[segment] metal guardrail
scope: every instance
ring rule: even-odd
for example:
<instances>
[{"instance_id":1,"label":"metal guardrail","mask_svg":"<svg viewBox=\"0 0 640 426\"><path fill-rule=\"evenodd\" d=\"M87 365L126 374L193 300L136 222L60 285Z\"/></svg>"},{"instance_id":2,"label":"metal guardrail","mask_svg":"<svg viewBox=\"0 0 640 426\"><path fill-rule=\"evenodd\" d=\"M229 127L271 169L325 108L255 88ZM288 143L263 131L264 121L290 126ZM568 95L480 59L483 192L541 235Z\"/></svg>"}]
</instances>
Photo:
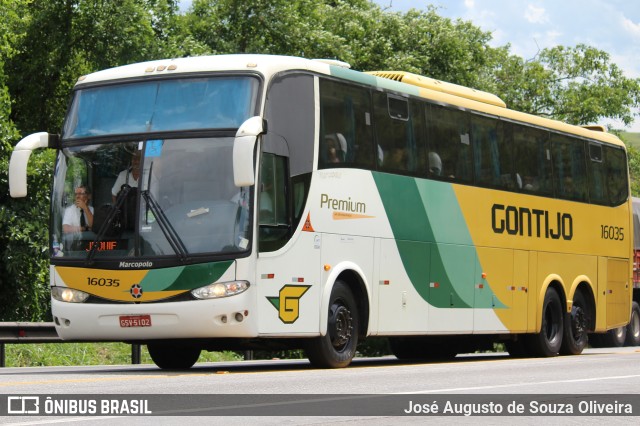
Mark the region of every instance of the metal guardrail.
<instances>
[{"instance_id":1,"label":"metal guardrail","mask_svg":"<svg viewBox=\"0 0 640 426\"><path fill-rule=\"evenodd\" d=\"M52 343L71 343L68 341L62 340L57 333L53 322L0 322L0 367L6 367L5 361L6 357L5 344ZM139 344L133 344L131 353L132 360L132 364L140 364L141 357Z\"/></svg>"},{"instance_id":2,"label":"metal guardrail","mask_svg":"<svg viewBox=\"0 0 640 426\"><path fill-rule=\"evenodd\" d=\"M57 333L53 322L0 322L0 343L56 343L63 342Z\"/></svg>"}]
</instances>

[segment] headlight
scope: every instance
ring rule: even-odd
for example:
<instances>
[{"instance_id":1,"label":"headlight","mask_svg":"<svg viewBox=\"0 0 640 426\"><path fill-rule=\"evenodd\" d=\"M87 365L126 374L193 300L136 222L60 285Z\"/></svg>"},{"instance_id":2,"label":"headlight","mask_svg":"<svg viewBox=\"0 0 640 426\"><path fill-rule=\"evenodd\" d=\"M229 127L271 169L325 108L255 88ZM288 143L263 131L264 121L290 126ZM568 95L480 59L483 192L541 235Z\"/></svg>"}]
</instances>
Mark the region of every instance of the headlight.
<instances>
[{"instance_id":1,"label":"headlight","mask_svg":"<svg viewBox=\"0 0 640 426\"><path fill-rule=\"evenodd\" d=\"M250 285L248 281L233 281L229 282L225 282L212 284L191 291L193 296L199 299L207 299L227 297L239 294L247 290Z\"/></svg>"},{"instance_id":2,"label":"headlight","mask_svg":"<svg viewBox=\"0 0 640 426\"><path fill-rule=\"evenodd\" d=\"M77 290L65 287L52 287L51 290L52 297L56 300L64 302L75 303L83 303L89 296L89 294L82 291Z\"/></svg>"}]
</instances>

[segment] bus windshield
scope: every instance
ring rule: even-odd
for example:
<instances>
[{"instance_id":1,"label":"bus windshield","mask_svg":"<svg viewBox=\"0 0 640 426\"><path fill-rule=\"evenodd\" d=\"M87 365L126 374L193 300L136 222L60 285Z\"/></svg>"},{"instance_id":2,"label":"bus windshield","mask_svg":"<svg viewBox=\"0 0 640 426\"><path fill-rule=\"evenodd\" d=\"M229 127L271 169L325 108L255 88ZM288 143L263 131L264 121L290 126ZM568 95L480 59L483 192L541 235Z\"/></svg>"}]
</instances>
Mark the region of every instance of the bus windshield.
<instances>
[{"instance_id":1,"label":"bus windshield","mask_svg":"<svg viewBox=\"0 0 640 426\"><path fill-rule=\"evenodd\" d=\"M204 78L187 78L172 80L160 80L111 85L76 90L62 135L64 139L72 139L119 134L144 133L181 130L212 129L232 129L237 128L254 113L259 82L257 78L246 76L216 76Z\"/></svg>"},{"instance_id":2,"label":"bus windshield","mask_svg":"<svg viewBox=\"0 0 640 426\"><path fill-rule=\"evenodd\" d=\"M157 139L111 144L99 144L62 149L58 158L53 195L53 257L86 259L172 256L177 259L196 254L231 255L247 251L249 244L249 209L250 191L248 187L239 188L234 185L232 166L233 137L217 138Z\"/></svg>"}]
</instances>

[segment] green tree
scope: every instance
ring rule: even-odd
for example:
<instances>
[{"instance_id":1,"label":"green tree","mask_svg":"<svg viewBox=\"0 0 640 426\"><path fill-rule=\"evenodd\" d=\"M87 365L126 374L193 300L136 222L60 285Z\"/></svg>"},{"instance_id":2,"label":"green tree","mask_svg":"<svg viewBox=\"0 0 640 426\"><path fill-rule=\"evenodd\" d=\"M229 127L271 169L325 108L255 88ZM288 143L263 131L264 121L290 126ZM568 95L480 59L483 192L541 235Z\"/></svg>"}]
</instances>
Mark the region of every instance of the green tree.
<instances>
[{"instance_id":1,"label":"green tree","mask_svg":"<svg viewBox=\"0 0 640 426\"><path fill-rule=\"evenodd\" d=\"M323 1L311 0L255 0L251 1L233 0L195 0L190 11L185 16L186 26L195 40L207 46L213 54L234 53L249 53L282 54L310 57L315 57L318 52L330 51L335 54L342 44L337 36L323 28L326 6Z\"/></svg>"},{"instance_id":2,"label":"green tree","mask_svg":"<svg viewBox=\"0 0 640 426\"><path fill-rule=\"evenodd\" d=\"M4 0L0 12L0 253L4 258L0 272L0 320L40 320L48 318L48 241L49 203L54 153L48 150L33 153L28 169L29 195L26 199L12 199L8 198L7 165L12 145L23 135L39 131L57 132L61 125L72 86L80 75L104 68L161 56L164 51L175 50L179 43L170 40L172 26L179 26L175 0L63 0L52 2L45 0Z\"/></svg>"},{"instance_id":3,"label":"green tree","mask_svg":"<svg viewBox=\"0 0 640 426\"><path fill-rule=\"evenodd\" d=\"M48 198L51 174L50 157L36 156L31 163L29 172L30 182L34 189L26 200L13 200L8 197L8 161L13 142L18 138L18 130L10 118L12 101L6 84L7 78L5 63L17 53L15 47L20 41L28 20L26 13L27 0L3 1L3 6L0 10L0 255L3 259L0 268L0 321L17 320L40 320L46 318L48 307L48 259L46 255L46 243L48 226Z\"/></svg>"},{"instance_id":4,"label":"green tree","mask_svg":"<svg viewBox=\"0 0 640 426\"><path fill-rule=\"evenodd\" d=\"M513 55L503 55L496 65L495 78L492 90L504 99L510 108L556 119L578 125L593 124L604 118L617 119L628 125L633 122L635 115L634 111L640 106L640 79L628 78L616 64L612 63L608 53L585 45L578 45L574 47L559 46L542 50L533 60L528 61Z\"/></svg>"},{"instance_id":5,"label":"green tree","mask_svg":"<svg viewBox=\"0 0 640 426\"><path fill-rule=\"evenodd\" d=\"M116 66L163 57L165 52L175 53L182 44L189 44L188 40L175 41L171 39L172 30L179 27L180 21L177 15L177 0L57 0L33 0L28 3L25 35L16 45L17 52L7 63L8 84L16 104L11 115L20 130L25 134L43 130L57 132L60 128L66 109L70 92L78 77L87 73Z\"/></svg>"},{"instance_id":6,"label":"green tree","mask_svg":"<svg viewBox=\"0 0 640 426\"><path fill-rule=\"evenodd\" d=\"M208 47L212 53L262 53L339 59L350 63L354 69L363 70L397 69L412 72L466 85L478 86L484 68L492 66L493 49L488 46L492 34L481 30L470 22L459 20L453 21L438 15L435 8L430 7L425 11L412 10L406 13L383 11L376 3L366 0L256 0L249 2L237 0L196 0L185 16L186 28L194 39Z\"/></svg>"}]
</instances>

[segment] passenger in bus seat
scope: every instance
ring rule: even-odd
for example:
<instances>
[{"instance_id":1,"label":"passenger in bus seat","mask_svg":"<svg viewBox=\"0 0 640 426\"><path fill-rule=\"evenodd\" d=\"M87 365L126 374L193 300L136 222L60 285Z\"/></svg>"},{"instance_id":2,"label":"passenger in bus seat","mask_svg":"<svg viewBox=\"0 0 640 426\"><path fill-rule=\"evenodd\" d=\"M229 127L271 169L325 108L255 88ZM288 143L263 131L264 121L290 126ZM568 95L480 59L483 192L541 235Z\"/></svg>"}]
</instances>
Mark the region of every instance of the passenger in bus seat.
<instances>
[{"instance_id":1,"label":"passenger in bus seat","mask_svg":"<svg viewBox=\"0 0 640 426\"><path fill-rule=\"evenodd\" d=\"M429 173L432 175L440 176L442 173L442 161L440 157L437 153L433 152L429 152L428 156L429 168Z\"/></svg>"},{"instance_id":2,"label":"passenger in bus seat","mask_svg":"<svg viewBox=\"0 0 640 426\"><path fill-rule=\"evenodd\" d=\"M408 161L407 148L393 148L388 155L384 156L384 161L383 165L388 169L402 170L406 170L408 168L407 159Z\"/></svg>"},{"instance_id":3,"label":"passenger in bus seat","mask_svg":"<svg viewBox=\"0 0 640 426\"><path fill-rule=\"evenodd\" d=\"M538 190L538 185L536 181L536 178L532 176L524 176L522 180L522 189L526 191L532 192Z\"/></svg>"},{"instance_id":4,"label":"passenger in bus seat","mask_svg":"<svg viewBox=\"0 0 640 426\"><path fill-rule=\"evenodd\" d=\"M91 194L87 187L83 186L77 186L74 191L74 195L75 199L74 204L67 207L64 212L62 225L63 225L63 233L77 233L92 230L93 222L94 207L89 205Z\"/></svg>"},{"instance_id":5,"label":"passenger in bus seat","mask_svg":"<svg viewBox=\"0 0 640 426\"><path fill-rule=\"evenodd\" d=\"M327 163L341 163L345 161L346 154L347 150L347 143L345 137L340 133L333 133L325 136L325 140L327 157Z\"/></svg>"}]
</instances>

